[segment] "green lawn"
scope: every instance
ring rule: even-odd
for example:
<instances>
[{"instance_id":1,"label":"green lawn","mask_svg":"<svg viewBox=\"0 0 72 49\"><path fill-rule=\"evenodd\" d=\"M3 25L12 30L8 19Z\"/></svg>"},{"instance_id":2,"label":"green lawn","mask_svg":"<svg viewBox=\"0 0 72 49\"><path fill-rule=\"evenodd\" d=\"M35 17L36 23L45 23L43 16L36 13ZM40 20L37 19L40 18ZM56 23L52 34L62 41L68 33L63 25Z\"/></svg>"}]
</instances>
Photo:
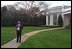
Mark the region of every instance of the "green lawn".
<instances>
[{"instance_id":1,"label":"green lawn","mask_svg":"<svg viewBox=\"0 0 72 49\"><path fill-rule=\"evenodd\" d=\"M55 30L42 32L35 35L31 37L26 41L19 46L19 48L71 48L71 29L58 29L60 30Z\"/></svg>"},{"instance_id":2,"label":"green lawn","mask_svg":"<svg viewBox=\"0 0 72 49\"><path fill-rule=\"evenodd\" d=\"M2 45L11 40L15 38L16 36L16 28L14 27L1 27L1 45ZM52 27L34 27L28 26L27 28L27 26L23 28L22 33L22 34L27 33L33 31L43 29L50 28Z\"/></svg>"}]
</instances>

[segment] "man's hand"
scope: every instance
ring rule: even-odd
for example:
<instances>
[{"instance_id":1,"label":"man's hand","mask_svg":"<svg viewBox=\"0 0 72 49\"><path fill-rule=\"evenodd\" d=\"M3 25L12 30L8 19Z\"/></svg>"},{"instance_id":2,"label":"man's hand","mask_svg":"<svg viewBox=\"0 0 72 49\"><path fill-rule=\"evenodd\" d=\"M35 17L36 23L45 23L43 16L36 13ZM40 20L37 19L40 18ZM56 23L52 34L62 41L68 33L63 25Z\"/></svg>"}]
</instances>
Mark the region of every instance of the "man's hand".
<instances>
[{"instance_id":1,"label":"man's hand","mask_svg":"<svg viewBox=\"0 0 72 49\"><path fill-rule=\"evenodd\" d=\"M19 26L17 29L18 30L20 30Z\"/></svg>"}]
</instances>

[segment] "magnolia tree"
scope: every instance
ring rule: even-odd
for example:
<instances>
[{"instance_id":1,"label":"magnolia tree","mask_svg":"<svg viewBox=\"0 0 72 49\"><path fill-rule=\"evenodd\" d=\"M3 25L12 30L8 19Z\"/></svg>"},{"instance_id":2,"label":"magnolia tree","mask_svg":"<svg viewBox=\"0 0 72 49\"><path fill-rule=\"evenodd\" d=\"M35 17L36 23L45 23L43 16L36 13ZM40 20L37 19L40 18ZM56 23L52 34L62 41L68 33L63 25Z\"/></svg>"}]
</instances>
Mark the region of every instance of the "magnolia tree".
<instances>
[{"instance_id":1,"label":"magnolia tree","mask_svg":"<svg viewBox=\"0 0 72 49\"><path fill-rule=\"evenodd\" d=\"M4 25L2 26L6 25L10 26L8 25L15 25L16 21L20 19L23 21L24 25L37 25L46 24L44 23L45 21L45 15L41 14L44 13L45 14L47 10L49 5L46 3L42 1L22 1L18 2L12 5L1 7L1 25Z\"/></svg>"}]
</instances>

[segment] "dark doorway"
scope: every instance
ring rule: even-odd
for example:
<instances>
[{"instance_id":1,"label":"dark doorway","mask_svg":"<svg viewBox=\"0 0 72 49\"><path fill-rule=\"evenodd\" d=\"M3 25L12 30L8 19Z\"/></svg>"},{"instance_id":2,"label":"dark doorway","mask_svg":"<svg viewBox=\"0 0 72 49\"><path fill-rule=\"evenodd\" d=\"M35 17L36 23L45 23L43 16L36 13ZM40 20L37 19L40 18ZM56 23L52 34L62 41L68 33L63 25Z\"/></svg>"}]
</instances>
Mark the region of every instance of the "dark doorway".
<instances>
[{"instance_id":1,"label":"dark doorway","mask_svg":"<svg viewBox=\"0 0 72 49\"><path fill-rule=\"evenodd\" d=\"M63 26L63 20L61 15L59 15L58 20L58 24L59 26Z\"/></svg>"}]
</instances>

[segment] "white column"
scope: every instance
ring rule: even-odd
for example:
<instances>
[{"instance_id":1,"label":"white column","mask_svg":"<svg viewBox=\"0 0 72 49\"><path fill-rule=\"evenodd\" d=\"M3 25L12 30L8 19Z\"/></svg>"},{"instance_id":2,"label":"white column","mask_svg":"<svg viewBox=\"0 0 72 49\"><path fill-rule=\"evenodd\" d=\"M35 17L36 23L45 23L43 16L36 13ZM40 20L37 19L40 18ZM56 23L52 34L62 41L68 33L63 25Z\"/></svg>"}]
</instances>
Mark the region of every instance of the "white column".
<instances>
[{"instance_id":1,"label":"white column","mask_svg":"<svg viewBox=\"0 0 72 49\"><path fill-rule=\"evenodd\" d=\"M48 15L46 15L46 25L48 25Z\"/></svg>"},{"instance_id":2,"label":"white column","mask_svg":"<svg viewBox=\"0 0 72 49\"><path fill-rule=\"evenodd\" d=\"M57 14L57 26L58 24L58 20L59 14Z\"/></svg>"},{"instance_id":3,"label":"white column","mask_svg":"<svg viewBox=\"0 0 72 49\"><path fill-rule=\"evenodd\" d=\"M53 14L50 14L50 25L53 25Z\"/></svg>"},{"instance_id":4,"label":"white column","mask_svg":"<svg viewBox=\"0 0 72 49\"><path fill-rule=\"evenodd\" d=\"M65 25L64 18L64 14L62 14L63 24L64 27Z\"/></svg>"},{"instance_id":5,"label":"white column","mask_svg":"<svg viewBox=\"0 0 72 49\"><path fill-rule=\"evenodd\" d=\"M62 16L63 22L63 26L65 26L64 21L64 13L63 15L64 8L64 4L62 7Z\"/></svg>"}]
</instances>

